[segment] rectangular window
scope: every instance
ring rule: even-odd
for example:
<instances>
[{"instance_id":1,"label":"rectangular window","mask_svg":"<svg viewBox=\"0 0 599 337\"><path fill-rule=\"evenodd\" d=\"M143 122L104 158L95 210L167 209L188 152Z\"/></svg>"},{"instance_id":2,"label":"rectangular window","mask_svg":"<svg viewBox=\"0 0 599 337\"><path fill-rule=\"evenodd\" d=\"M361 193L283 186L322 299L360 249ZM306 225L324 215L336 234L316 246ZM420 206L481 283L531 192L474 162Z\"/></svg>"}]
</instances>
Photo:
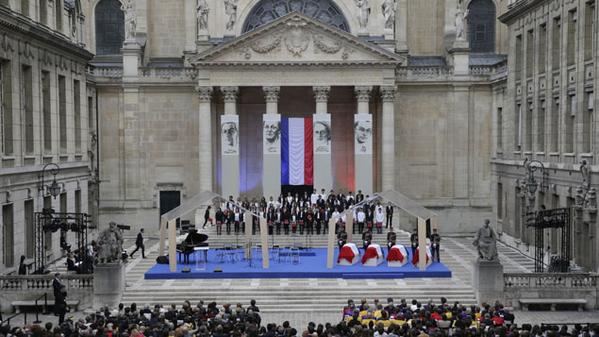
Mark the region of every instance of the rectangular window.
<instances>
[{"instance_id":1,"label":"rectangular window","mask_svg":"<svg viewBox=\"0 0 599 337\"><path fill-rule=\"evenodd\" d=\"M51 110L50 77L50 73L47 71L42 71L42 87L41 91L42 99L42 107L43 129L43 135L44 153L51 153L52 149L52 131Z\"/></svg>"},{"instance_id":2,"label":"rectangular window","mask_svg":"<svg viewBox=\"0 0 599 337\"><path fill-rule=\"evenodd\" d=\"M539 74L541 74L545 73L546 65L547 40L547 29L546 24L542 24L539 29L539 36L538 59L538 66Z\"/></svg>"},{"instance_id":3,"label":"rectangular window","mask_svg":"<svg viewBox=\"0 0 599 337\"><path fill-rule=\"evenodd\" d=\"M35 251L35 242L34 211L34 200L25 200L24 205L24 213L25 235L25 254L27 258L33 258Z\"/></svg>"},{"instance_id":4,"label":"rectangular window","mask_svg":"<svg viewBox=\"0 0 599 337\"><path fill-rule=\"evenodd\" d=\"M533 103L531 102L527 102L526 116L525 135L525 150L528 151L532 151L533 147L532 143L533 139Z\"/></svg>"},{"instance_id":5,"label":"rectangular window","mask_svg":"<svg viewBox=\"0 0 599 337\"><path fill-rule=\"evenodd\" d=\"M29 7L29 0L21 0L21 11L22 15L27 16L31 15L30 14Z\"/></svg>"},{"instance_id":6,"label":"rectangular window","mask_svg":"<svg viewBox=\"0 0 599 337\"><path fill-rule=\"evenodd\" d=\"M60 32L63 32L63 1L61 0L55 0L56 20L56 30Z\"/></svg>"},{"instance_id":7,"label":"rectangular window","mask_svg":"<svg viewBox=\"0 0 599 337\"><path fill-rule=\"evenodd\" d=\"M537 135L536 150L540 152L545 152L545 127L546 103L544 99L540 100L538 109L537 114Z\"/></svg>"},{"instance_id":8,"label":"rectangular window","mask_svg":"<svg viewBox=\"0 0 599 337\"><path fill-rule=\"evenodd\" d=\"M48 7L47 0L41 0L39 1L40 15L40 22L45 25L48 25L48 15L47 11Z\"/></svg>"},{"instance_id":9,"label":"rectangular window","mask_svg":"<svg viewBox=\"0 0 599 337\"><path fill-rule=\"evenodd\" d=\"M12 96L12 70L10 61L5 60L0 62L0 102L2 131L2 152L6 155L13 155L13 119Z\"/></svg>"},{"instance_id":10,"label":"rectangular window","mask_svg":"<svg viewBox=\"0 0 599 337\"><path fill-rule=\"evenodd\" d=\"M552 70L554 71L560 69L560 65L561 57L560 59L561 51L561 20L559 16L553 20L552 35Z\"/></svg>"},{"instance_id":11,"label":"rectangular window","mask_svg":"<svg viewBox=\"0 0 599 337\"><path fill-rule=\"evenodd\" d=\"M34 132L33 101L32 83L33 84L32 70L31 66L23 65L22 68L22 91L21 95L22 99L22 107L25 125L24 124L25 152L28 154L33 154L34 150Z\"/></svg>"},{"instance_id":12,"label":"rectangular window","mask_svg":"<svg viewBox=\"0 0 599 337\"><path fill-rule=\"evenodd\" d=\"M521 150L522 146L522 111L521 104L517 104L516 107L516 115L514 120L515 122L515 129L514 127L515 133L514 132L515 137L515 150Z\"/></svg>"},{"instance_id":13,"label":"rectangular window","mask_svg":"<svg viewBox=\"0 0 599 337\"><path fill-rule=\"evenodd\" d=\"M88 107L87 105L88 111L88 124L89 132L93 132L94 128L94 120L95 122L94 112L93 97L89 96L88 99Z\"/></svg>"},{"instance_id":14,"label":"rectangular window","mask_svg":"<svg viewBox=\"0 0 599 337\"><path fill-rule=\"evenodd\" d=\"M497 145L498 149L503 149L503 114L502 109L500 106L497 110Z\"/></svg>"},{"instance_id":15,"label":"rectangular window","mask_svg":"<svg viewBox=\"0 0 599 337\"><path fill-rule=\"evenodd\" d=\"M549 143L550 141L550 152L558 152L559 150L558 143L559 145L559 127L560 123L559 119L560 113L560 100L558 96L552 100L551 117L551 123L550 127L551 127Z\"/></svg>"},{"instance_id":16,"label":"rectangular window","mask_svg":"<svg viewBox=\"0 0 599 337\"><path fill-rule=\"evenodd\" d=\"M595 1L590 2L586 3L585 12L585 18L584 55L584 61L590 61L593 56L593 42L595 38Z\"/></svg>"},{"instance_id":17,"label":"rectangular window","mask_svg":"<svg viewBox=\"0 0 599 337\"><path fill-rule=\"evenodd\" d=\"M64 76L58 75L58 96L59 118L59 139L60 149L61 153L66 153L67 147L67 130L66 107L66 82Z\"/></svg>"},{"instance_id":18,"label":"rectangular window","mask_svg":"<svg viewBox=\"0 0 599 337\"><path fill-rule=\"evenodd\" d=\"M53 242L52 243L53 236L51 231L47 231L45 232L44 233L44 243L45 249L46 251L50 251L52 250ZM46 209L52 209L52 201L51 196L45 196L43 199L43 208Z\"/></svg>"},{"instance_id":19,"label":"rectangular window","mask_svg":"<svg viewBox=\"0 0 599 337\"><path fill-rule=\"evenodd\" d=\"M62 213L66 213L67 211L67 194L68 193L64 192L60 194L59 199L60 202L59 207L60 207L59 212Z\"/></svg>"},{"instance_id":20,"label":"rectangular window","mask_svg":"<svg viewBox=\"0 0 599 337\"><path fill-rule=\"evenodd\" d=\"M81 190L75 190L75 208L74 212L77 213L81 213Z\"/></svg>"},{"instance_id":21,"label":"rectangular window","mask_svg":"<svg viewBox=\"0 0 599 337\"><path fill-rule=\"evenodd\" d=\"M73 103L74 121L75 141L75 145L76 153L81 153L81 104L80 87L80 83L78 80L74 80L73 85Z\"/></svg>"},{"instance_id":22,"label":"rectangular window","mask_svg":"<svg viewBox=\"0 0 599 337\"><path fill-rule=\"evenodd\" d=\"M523 64L522 63L522 37L523 36L519 35L516 37L515 64L515 75L516 81L520 80L521 78L521 73Z\"/></svg>"},{"instance_id":23,"label":"rectangular window","mask_svg":"<svg viewBox=\"0 0 599 337\"><path fill-rule=\"evenodd\" d=\"M514 202L515 200L514 209L514 231L513 236L516 238L521 238L521 230L522 212L522 198L520 197L521 191L520 187L515 187L515 192L514 190L515 195Z\"/></svg>"},{"instance_id":24,"label":"rectangular window","mask_svg":"<svg viewBox=\"0 0 599 337\"><path fill-rule=\"evenodd\" d=\"M526 50L526 76L530 78L533 74L534 66L534 31L530 29L527 33Z\"/></svg>"},{"instance_id":25,"label":"rectangular window","mask_svg":"<svg viewBox=\"0 0 599 337\"><path fill-rule=\"evenodd\" d=\"M14 266L14 233L13 210L13 204L9 204L2 207L3 212L2 216L3 222L3 263L5 267L9 268Z\"/></svg>"},{"instance_id":26,"label":"rectangular window","mask_svg":"<svg viewBox=\"0 0 599 337\"><path fill-rule=\"evenodd\" d=\"M574 153L574 122L576 114L576 95L569 95L568 98L566 115L564 117L565 126L564 143L564 152L569 153Z\"/></svg>"},{"instance_id":27,"label":"rectangular window","mask_svg":"<svg viewBox=\"0 0 599 337\"><path fill-rule=\"evenodd\" d=\"M568 18L567 43L566 55L567 55L566 61L568 66L574 65L576 60L577 50L576 35L577 37L577 14L576 10L569 11Z\"/></svg>"},{"instance_id":28,"label":"rectangular window","mask_svg":"<svg viewBox=\"0 0 599 337\"><path fill-rule=\"evenodd\" d=\"M587 153L591 153L591 144L593 139L592 132L592 125L594 121L593 115L594 111L594 92L587 92L585 95L585 100L584 104L585 110L583 116L583 124L582 129L583 135L582 152Z\"/></svg>"},{"instance_id":29,"label":"rectangular window","mask_svg":"<svg viewBox=\"0 0 599 337\"><path fill-rule=\"evenodd\" d=\"M497 186L497 218L499 219L503 219L503 188L502 183L498 183Z\"/></svg>"}]
</instances>

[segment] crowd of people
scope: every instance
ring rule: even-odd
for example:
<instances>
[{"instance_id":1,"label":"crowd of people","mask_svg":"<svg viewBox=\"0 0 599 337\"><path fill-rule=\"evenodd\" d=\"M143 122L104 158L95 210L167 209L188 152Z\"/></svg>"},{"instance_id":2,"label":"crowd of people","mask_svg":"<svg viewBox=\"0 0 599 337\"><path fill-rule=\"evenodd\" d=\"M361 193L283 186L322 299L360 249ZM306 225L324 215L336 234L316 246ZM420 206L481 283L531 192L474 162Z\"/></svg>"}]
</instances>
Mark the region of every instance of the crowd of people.
<instances>
[{"instance_id":1,"label":"crowd of people","mask_svg":"<svg viewBox=\"0 0 599 337\"><path fill-rule=\"evenodd\" d=\"M333 190L326 194L323 188L319 194L315 189L311 195L305 192L301 195L289 193L285 196L281 195L277 198L270 197L267 201L265 196L259 200L255 199L239 198L235 201L232 196L215 210L214 220L211 215L211 208L207 209L204 216L203 229L209 223L216 225L217 235L221 235L224 229L227 234L245 232L244 209L267 219L269 235L277 235L294 233L313 235L319 235L328 233L328 221L332 218L337 219L336 233L345 227L346 217L343 213L353 205L360 204L353 211L354 224L353 229L354 233L362 233L367 229L381 233L383 226L387 228L392 227L394 209L391 204L384 206L379 202L372 202L369 195L364 195L361 190L355 195L350 191L347 195L342 193L335 194ZM259 218L253 215L252 222L252 234L259 230Z\"/></svg>"},{"instance_id":2,"label":"crowd of people","mask_svg":"<svg viewBox=\"0 0 599 337\"><path fill-rule=\"evenodd\" d=\"M166 307L160 305L139 307L135 304L125 307L122 303L116 309L103 308L93 314L77 320L70 318L55 326L51 323L40 325L12 326L5 322L0 323L0 337L274 337L445 337L449 336L462 337L599 337L599 326L588 326L576 325L572 327L517 325L513 324L514 316L500 304L476 306L463 306L458 303L450 304L443 298L439 304L400 300L396 305L390 297L385 305L376 300L370 305L364 298L358 306L351 299L343 310L343 319L337 323L318 324L311 322L303 329L297 330L287 321L280 324L263 324L259 308L254 300L246 307L239 303L235 305L199 302L196 306L186 300L181 307L174 305Z\"/></svg>"}]
</instances>

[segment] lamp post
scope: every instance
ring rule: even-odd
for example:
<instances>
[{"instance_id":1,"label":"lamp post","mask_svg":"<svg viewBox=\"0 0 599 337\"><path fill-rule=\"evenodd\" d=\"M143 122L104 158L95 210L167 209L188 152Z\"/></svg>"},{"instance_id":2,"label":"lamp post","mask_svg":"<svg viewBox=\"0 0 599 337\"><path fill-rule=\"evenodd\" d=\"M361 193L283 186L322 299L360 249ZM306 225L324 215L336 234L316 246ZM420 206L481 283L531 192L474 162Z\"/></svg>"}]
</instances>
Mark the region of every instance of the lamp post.
<instances>
[{"instance_id":1,"label":"lamp post","mask_svg":"<svg viewBox=\"0 0 599 337\"><path fill-rule=\"evenodd\" d=\"M527 158L523 163L523 167L526 168L526 177L523 183L526 192L523 192L527 195L526 210L526 221L525 225L527 228L523 230L528 234L528 228L534 225L535 229L535 272L542 272L544 268L543 264L544 258L544 231L539 232L539 228L537 228L535 207L536 197L536 193L539 188L543 191L547 190L548 187L546 183L546 173L544 165L541 161L535 160L530 160ZM537 179L536 174L538 170L541 174L540 179L540 183ZM528 248L531 242L527 242L527 246Z\"/></svg>"},{"instance_id":2,"label":"lamp post","mask_svg":"<svg viewBox=\"0 0 599 337\"><path fill-rule=\"evenodd\" d=\"M56 175L59 173L60 169L59 165L53 163L49 163L44 166L40 175L39 176L39 180L40 182L38 186L38 191L41 191L43 193L46 189L54 199L60 194L61 190L60 186L56 180ZM50 167L50 172L53 176L52 184L45 186L45 175L46 171Z\"/></svg>"}]
</instances>

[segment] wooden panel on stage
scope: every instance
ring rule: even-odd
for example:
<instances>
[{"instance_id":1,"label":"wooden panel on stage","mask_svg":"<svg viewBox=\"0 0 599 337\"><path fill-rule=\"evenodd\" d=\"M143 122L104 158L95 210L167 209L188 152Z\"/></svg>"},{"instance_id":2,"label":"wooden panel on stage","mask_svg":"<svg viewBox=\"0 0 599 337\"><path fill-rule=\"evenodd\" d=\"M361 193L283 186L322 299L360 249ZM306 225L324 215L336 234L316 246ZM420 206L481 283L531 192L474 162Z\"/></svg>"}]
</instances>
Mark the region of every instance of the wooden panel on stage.
<instances>
[{"instance_id":1,"label":"wooden panel on stage","mask_svg":"<svg viewBox=\"0 0 599 337\"><path fill-rule=\"evenodd\" d=\"M268 234L268 229L267 220L261 216L260 221L260 236L262 248L262 261L263 269L268 269L269 267L269 257ZM247 227L246 230L247 232Z\"/></svg>"},{"instance_id":2,"label":"wooden panel on stage","mask_svg":"<svg viewBox=\"0 0 599 337\"><path fill-rule=\"evenodd\" d=\"M164 256L165 249L165 245L167 226L167 220L161 217L160 220L160 233L159 252L159 256Z\"/></svg>"},{"instance_id":3,"label":"wooden panel on stage","mask_svg":"<svg viewBox=\"0 0 599 337\"><path fill-rule=\"evenodd\" d=\"M347 212L346 217L345 230L347 234L347 242L352 242L353 240L353 212Z\"/></svg>"},{"instance_id":4,"label":"wooden panel on stage","mask_svg":"<svg viewBox=\"0 0 599 337\"><path fill-rule=\"evenodd\" d=\"M419 255L418 268L422 271L426 269L427 246L426 243L426 220L418 217L418 235Z\"/></svg>"},{"instance_id":5,"label":"wooden panel on stage","mask_svg":"<svg viewBox=\"0 0 599 337\"><path fill-rule=\"evenodd\" d=\"M169 250L168 248L169 254L169 259L170 271L175 273L176 269L177 260L176 251L176 225L177 219L173 219L168 222L168 234Z\"/></svg>"},{"instance_id":6,"label":"wooden panel on stage","mask_svg":"<svg viewBox=\"0 0 599 337\"><path fill-rule=\"evenodd\" d=\"M329 229L328 236L327 260L327 268L332 269L334 266L334 249L336 237L335 235L335 231L336 219L332 218L329 221L328 225Z\"/></svg>"},{"instance_id":7,"label":"wooden panel on stage","mask_svg":"<svg viewBox=\"0 0 599 337\"><path fill-rule=\"evenodd\" d=\"M252 213L246 212L244 213L245 231L245 235L246 237L244 249L244 255L246 260L251 259L252 237L253 221L252 223L253 217Z\"/></svg>"}]
</instances>

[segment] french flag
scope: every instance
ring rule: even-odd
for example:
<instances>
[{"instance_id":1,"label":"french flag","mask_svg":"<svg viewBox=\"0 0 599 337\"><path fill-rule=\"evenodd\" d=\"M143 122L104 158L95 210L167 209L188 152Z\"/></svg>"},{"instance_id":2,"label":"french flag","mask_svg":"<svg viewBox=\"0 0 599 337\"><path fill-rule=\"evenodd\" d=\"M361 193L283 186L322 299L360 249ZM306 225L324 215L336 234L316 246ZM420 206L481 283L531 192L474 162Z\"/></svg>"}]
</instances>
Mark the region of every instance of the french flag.
<instances>
[{"instance_id":1,"label":"french flag","mask_svg":"<svg viewBox=\"0 0 599 337\"><path fill-rule=\"evenodd\" d=\"M281 185L313 185L313 126L312 118L289 118L283 117L281 121Z\"/></svg>"}]
</instances>

